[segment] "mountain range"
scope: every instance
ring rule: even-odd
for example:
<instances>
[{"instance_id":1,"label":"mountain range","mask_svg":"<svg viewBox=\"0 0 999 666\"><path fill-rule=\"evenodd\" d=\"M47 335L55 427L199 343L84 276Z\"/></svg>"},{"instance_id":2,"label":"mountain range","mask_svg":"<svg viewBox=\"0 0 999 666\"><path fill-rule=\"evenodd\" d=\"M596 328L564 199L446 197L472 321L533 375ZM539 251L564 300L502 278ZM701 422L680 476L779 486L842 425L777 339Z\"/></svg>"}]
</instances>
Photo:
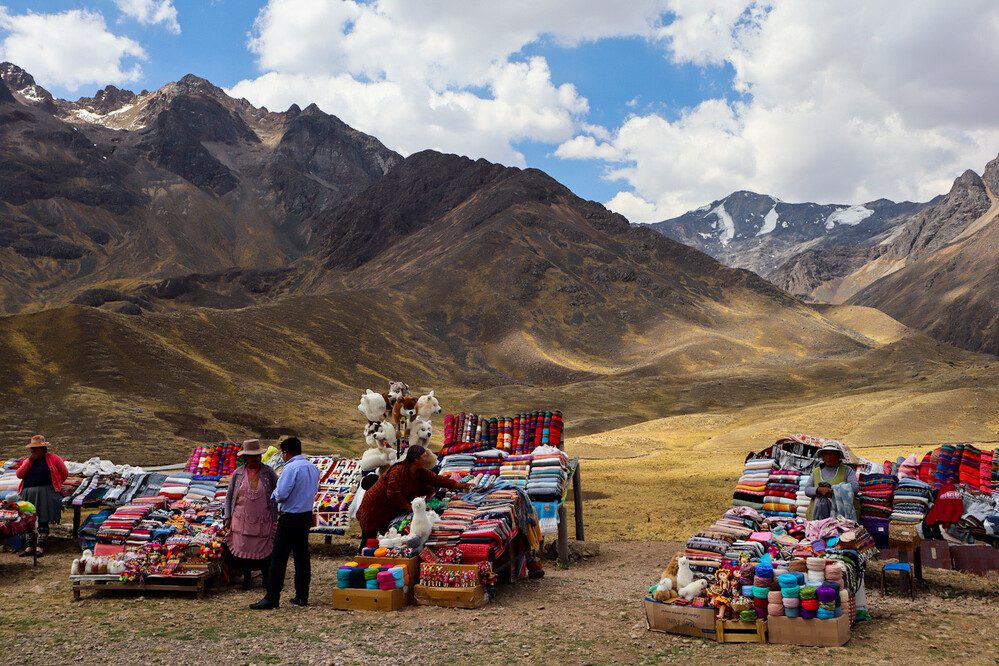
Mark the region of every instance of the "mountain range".
<instances>
[{"instance_id":1,"label":"mountain range","mask_svg":"<svg viewBox=\"0 0 999 666\"><path fill-rule=\"evenodd\" d=\"M808 302L865 305L877 308L902 322L946 342L971 350L999 354L999 273L995 250L999 227L994 206L999 188L999 158L987 164L981 176L969 169L955 180L949 192L925 203L878 201L857 205L788 204L767 196L740 191L682 216L650 225L665 235L697 247L730 266L749 268L789 293Z\"/></svg>"},{"instance_id":2,"label":"mountain range","mask_svg":"<svg viewBox=\"0 0 999 666\"><path fill-rule=\"evenodd\" d=\"M945 375L950 383L979 359L900 326L870 308L818 309L800 302L751 271L733 267L577 196L546 174L427 150L404 158L313 105L280 112L255 107L192 75L150 93L107 88L74 103L53 98L20 68L5 62L0 67L0 355L6 373L0 387L0 454L17 450L17 442L38 431L63 440L62 454L89 457L95 446L115 460L176 461L194 442L296 433L340 451L359 445L358 393L400 378L417 390L437 388L447 411L505 412L542 407L562 409L573 433L595 432L661 416L897 385L908 378ZM884 225L899 210L916 204L884 204Z\"/></svg>"}]
</instances>

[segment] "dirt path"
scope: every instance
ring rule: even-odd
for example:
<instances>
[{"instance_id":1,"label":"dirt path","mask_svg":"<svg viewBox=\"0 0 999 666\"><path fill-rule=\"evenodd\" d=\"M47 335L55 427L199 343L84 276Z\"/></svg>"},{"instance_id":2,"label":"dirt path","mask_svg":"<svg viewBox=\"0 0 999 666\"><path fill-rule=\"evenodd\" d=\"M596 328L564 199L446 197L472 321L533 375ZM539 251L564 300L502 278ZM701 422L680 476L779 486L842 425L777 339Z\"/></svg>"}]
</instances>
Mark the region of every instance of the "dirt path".
<instances>
[{"instance_id":1,"label":"dirt path","mask_svg":"<svg viewBox=\"0 0 999 666\"><path fill-rule=\"evenodd\" d=\"M495 602L478 611L415 607L388 614L334 611L329 603L336 567L346 558L313 556L312 606L303 609L286 604L272 612L249 611L248 604L261 598L260 590L220 592L199 602L187 595L105 593L73 602L67 579L72 553L56 553L41 560L37 570L8 553L0 554L0 652L16 664L106 664L113 656L115 663L212 664L399 664L533 663L582 664L685 662L820 663L882 663L904 659L910 664L957 660L978 663L998 663L987 643L994 621L999 585L982 578L931 570L916 603L894 596L884 599L872 588L869 594L874 621L858 625L848 646L830 649L783 646L727 645L647 631L642 608L642 594L680 544L664 542L604 542L599 556L561 570L549 563L545 578L499 588Z\"/></svg>"}]
</instances>

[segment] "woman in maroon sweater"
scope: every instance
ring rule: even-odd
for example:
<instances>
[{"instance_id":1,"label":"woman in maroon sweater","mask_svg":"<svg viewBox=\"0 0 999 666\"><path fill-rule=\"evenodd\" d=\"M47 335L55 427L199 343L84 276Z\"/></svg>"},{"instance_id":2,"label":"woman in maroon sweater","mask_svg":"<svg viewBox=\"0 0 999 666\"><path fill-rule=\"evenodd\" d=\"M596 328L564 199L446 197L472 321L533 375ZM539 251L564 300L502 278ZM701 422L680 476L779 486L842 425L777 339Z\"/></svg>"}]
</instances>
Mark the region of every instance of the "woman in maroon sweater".
<instances>
[{"instance_id":1,"label":"woman in maroon sweater","mask_svg":"<svg viewBox=\"0 0 999 666\"><path fill-rule=\"evenodd\" d=\"M41 434L32 437L28 447L31 451L30 456L23 461L16 471L16 477L22 480L19 489L21 497L35 506L37 514L37 547L35 532L29 534L27 547L19 556L30 556L37 550L38 557L43 555L49 531L49 523L61 521L62 503L61 488L69 473L61 457L47 452L48 443Z\"/></svg>"},{"instance_id":2,"label":"woman in maroon sweater","mask_svg":"<svg viewBox=\"0 0 999 666\"><path fill-rule=\"evenodd\" d=\"M435 457L423 447L416 445L408 449L404 460L394 465L365 493L357 515L362 531L362 548L368 539L374 538L385 531L392 518L401 513L411 512L412 508L410 502L417 497L431 494L437 486L455 490L468 490L472 485L460 483L448 478L435 474L427 469L427 464L432 465Z\"/></svg>"}]
</instances>

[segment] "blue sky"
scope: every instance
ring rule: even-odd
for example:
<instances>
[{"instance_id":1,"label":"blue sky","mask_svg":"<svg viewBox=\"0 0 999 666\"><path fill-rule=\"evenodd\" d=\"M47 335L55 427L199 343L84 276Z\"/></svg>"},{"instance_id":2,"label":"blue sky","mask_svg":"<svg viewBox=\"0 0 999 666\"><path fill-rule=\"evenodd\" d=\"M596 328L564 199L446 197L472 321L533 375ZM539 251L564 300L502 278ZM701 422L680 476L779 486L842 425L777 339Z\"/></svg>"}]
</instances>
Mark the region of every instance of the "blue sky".
<instances>
[{"instance_id":1,"label":"blue sky","mask_svg":"<svg viewBox=\"0 0 999 666\"><path fill-rule=\"evenodd\" d=\"M878 198L925 200L948 189L951 181L968 167L979 171L999 150L999 4L986 0L825 1L671 0L356 0L51 0L43 2L0 0L0 57L21 65L57 96L74 99L110 84L135 90L154 89L191 72L273 111L313 102L403 154L429 148L544 170L583 197L596 200L640 223L667 218L744 188L790 200L857 204Z\"/></svg>"}]
</instances>

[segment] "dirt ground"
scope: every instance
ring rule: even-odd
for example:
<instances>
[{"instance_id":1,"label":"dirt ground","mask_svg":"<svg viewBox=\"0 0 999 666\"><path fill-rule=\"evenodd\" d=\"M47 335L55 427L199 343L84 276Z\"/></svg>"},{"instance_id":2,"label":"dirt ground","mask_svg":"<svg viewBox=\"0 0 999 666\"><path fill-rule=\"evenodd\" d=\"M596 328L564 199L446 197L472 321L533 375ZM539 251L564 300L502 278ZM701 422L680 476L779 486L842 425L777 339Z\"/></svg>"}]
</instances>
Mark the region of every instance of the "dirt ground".
<instances>
[{"instance_id":1,"label":"dirt ground","mask_svg":"<svg viewBox=\"0 0 999 666\"><path fill-rule=\"evenodd\" d=\"M884 599L869 578L869 609L875 620L856 625L849 644L841 648L727 644L647 631L642 596L680 545L676 542L601 542L598 554L561 569L549 561L544 578L498 587L496 601L479 610L409 607L393 613L335 611L330 604L336 568L346 557L314 554L311 605L304 609L285 603L275 612L250 611L247 606L262 596L260 589L219 591L198 602L192 595L85 592L82 601L73 601L67 576L75 553L65 540L55 552L40 560L37 569L10 553L0 553L0 651L10 664L105 664L109 662L141 664L457 664L577 664L714 663L934 663L959 660L966 663L999 663L994 651L986 647L994 623L999 584L981 577L928 569L914 602L896 592Z\"/></svg>"}]
</instances>

